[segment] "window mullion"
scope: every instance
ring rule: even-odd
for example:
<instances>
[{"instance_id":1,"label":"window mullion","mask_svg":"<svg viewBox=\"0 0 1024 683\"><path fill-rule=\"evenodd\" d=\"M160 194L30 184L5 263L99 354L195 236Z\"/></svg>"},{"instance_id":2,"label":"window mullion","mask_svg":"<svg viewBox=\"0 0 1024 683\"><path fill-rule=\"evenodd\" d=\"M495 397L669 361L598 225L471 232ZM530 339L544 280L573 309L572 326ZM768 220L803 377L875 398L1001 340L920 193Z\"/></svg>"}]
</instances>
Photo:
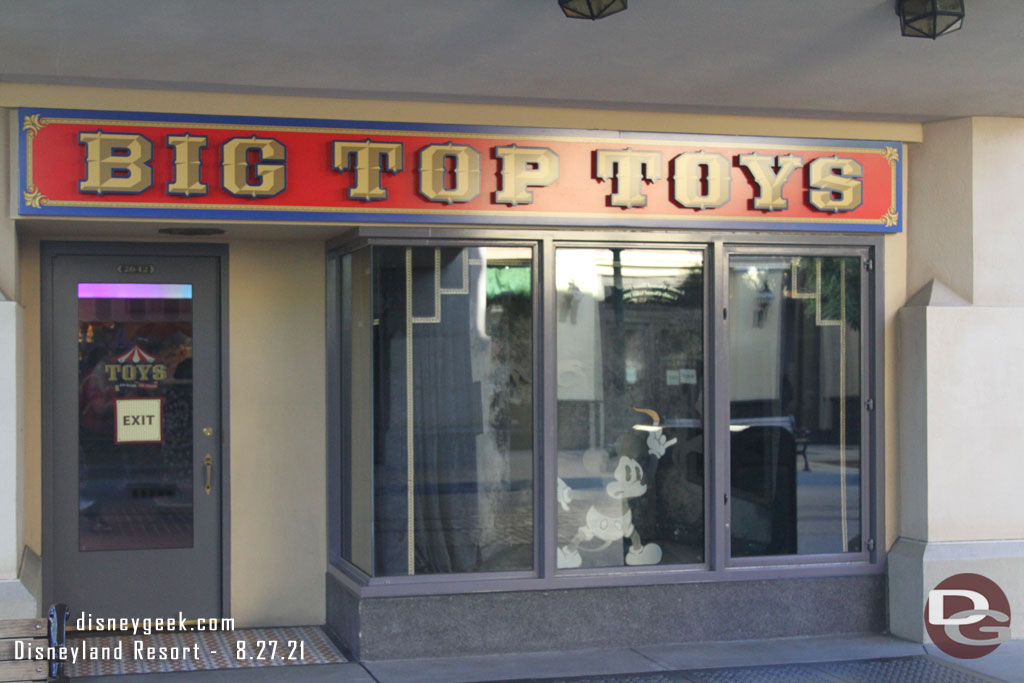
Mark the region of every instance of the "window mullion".
<instances>
[{"instance_id":1,"label":"window mullion","mask_svg":"<svg viewBox=\"0 0 1024 683\"><path fill-rule=\"evenodd\" d=\"M861 442L864 446L862 459L861 492L861 504L863 512L861 516L862 537L865 541L869 561L874 561L879 552L878 544L884 545L883 536L877 532L878 527L876 523L880 504L876 494L874 482L879 481L875 473L880 461L877 456L880 452L875 439L876 416L883 407L884 401L880 401L876 379L882 376L881 372L877 373L873 364L876 353L876 342L880 337L875 326L875 308L872 302L872 293L875 287L877 271L874 267L874 253L868 249L862 256L861 301L862 321L861 340ZM870 398L875 399L873 412L866 409L865 399ZM869 258L873 267L868 270L867 265Z\"/></svg>"},{"instance_id":2,"label":"window mullion","mask_svg":"<svg viewBox=\"0 0 1024 683\"><path fill-rule=\"evenodd\" d=\"M709 462L711 475L708 479L710 513L708 517L710 543L709 566L712 571L723 570L727 565L729 533L729 507L726 501L726 495L729 490L729 350L727 310L728 294L728 276L727 258L723 242L717 241L712 244L712 286L708 296L709 308L709 328L712 339L709 345L707 362L710 378L707 383L709 392L707 425Z\"/></svg>"},{"instance_id":3,"label":"window mullion","mask_svg":"<svg viewBox=\"0 0 1024 683\"><path fill-rule=\"evenodd\" d=\"M537 412L541 416L539 433L542 441L536 452L540 475L536 485L540 497L535 506L538 511L539 523L534 527L540 531L535 534L536 555L539 560L537 570L542 579L553 578L555 574L557 537L556 487L558 459L557 434L557 371L556 338L557 295L554 264L555 252L553 240L545 239L541 242L540 267L540 278L542 282L538 298L541 302L540 343L536 354L540 368L540 381L534 385L539 386L542 393Z\"/></svg>"}]
</instances>

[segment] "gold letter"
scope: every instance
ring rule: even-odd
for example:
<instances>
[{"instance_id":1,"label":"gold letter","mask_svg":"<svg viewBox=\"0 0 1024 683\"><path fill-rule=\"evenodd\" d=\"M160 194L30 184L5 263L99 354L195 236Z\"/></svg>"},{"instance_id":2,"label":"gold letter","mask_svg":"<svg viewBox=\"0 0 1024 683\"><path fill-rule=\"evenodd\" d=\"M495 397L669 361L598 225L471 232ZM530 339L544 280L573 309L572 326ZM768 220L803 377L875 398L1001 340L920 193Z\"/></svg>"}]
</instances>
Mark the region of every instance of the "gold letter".
<instances>
[{"instance_id":1,"label":"gold letter","mask_svg":"<svg viewBox=\"0 0 1024 683\"><path fill-rule=\"evenodd\" d=\"M623 150L596 150L596 176L603 181L615 180L614 190L609 196L611 205L625 208L646 206L648 198L644 195L642 182L645 178L652 183L661 179L661 152L634 151L629 148Z\"/></svg>"},{"instance_id":2,"label":"gold letter","mask_svg":"<svg viewBox=\"0 0 1024 683\"><path fill-rule=\"evenodd\" d=\"M853 159L834 156L817 158L809 164L810 184L809 201L817 210L833 212L852 211L862 204L863 182L859 179L863 174L863 166Z\"/></svg>"},{"instance_id":3,"label":"gold letter","mask_svg":"<svg viewBox=\"0 0 1024 683\"><path fill-rule=\"evenodd\" d=\"M394 175L403 170L403 147L401 143L391 143L375 142L368 139L362 142L348 141L333 141L334 168L341 172L354 169L355 183L348 191L348 198L353 200L360 199L365 201L386 200L389 192L380 185L384 169ZM355 155L355 165L353 169L351 163L351 155Z\"/></svg>"},{"instance_id":4,"label":"gold letter","mask_svg":"<svg viewBox=\"0 0 1024 683\"><path fill-rule=\"evenodd\" d=\"M420 191L429 201L450 203L457 202L469 202L480 193L480 157L478 152L470 146L456 145L450 142L444 145L434 144L423 148L420 153ZM448 189L445 182L447 171L445 164L445 158L453 158L455 182L453 188Z\"/></svg>"},{"instance_id":5,"label":"gold letter","mask_svg":"<svg viewBox=\"0 0 1024 683\"><path fill-rule=\"evenodd\" d=\"M107 374L107 379L112 382L117 380L118 374L119 366L115 365L111 365L107 364L109 365L105 365L105 370Z\"/></svg>"},{"instance_id":6,"label":"gold letter","mask_svg":"<svg viewBox=\"0 0 1024 683\"><path fill-rule=\"evenodd\" d=\"M149 163L152 159L152 142L142 135L130 134L114 134L97 131L93 133L79 132L79 142L86 145L86 179L79 182L79 191L101 195L105 192L114 193L140 193L148 189L152 184L153 171Z\"/></svg>"},{"instance_id":7,"label":"gold letter","mask_svg":"<svg viewBox=\"0 0 1024 683\"><path fill-rule=\"evenodd\" d=\"M674 201L687 208L700 209L717 208L727 204L730 198L731 172L729 160L721 154L702 152L689 152L678 155L673 161L672 173ZM702 167L706 168L707 193L702 193Z\"/></svg>"},{"instance_id":8,"label":"gold letter","mask_svg":"<svg viewBox=\"0 0 1024 683\"><path fill-rule=\"evenodd\" d=\"M158 381L167 379L167 366L163 364L156 364L153 369L153 379Z\"/></svg>"},{"instance_id":9,"label":"gold letter","mask_svg":"<svg viewBox=\"0 0 1024 683\"><path fill-rule=\"evenodd\" d=\"M206 147L208 140L207 136L192 136L186 133L182 135L167 135L167 144L174 149L174 180L167 185L167 194L190 196L195 195L207 195L209 186L201 181L201 165L200 150Z\"/></svg>"},{"instance_id":10,"label":"gold letter","mask_svg":"<svg viewBox=\"0 0 1024 683\"><path fill-rule=\"evenodd\" d=\"M791 155L774 157L770 155L752 154L739 155L739 163L748 169L759 188L759 196L754 199L754 209L772 211L788 209L788 200L782 197L782 190L793 171L804 166L801 158ZM776 173L773 167L776 163L779 171Z\"/></svg>"},{"instance_id":11,"label":"gold letter","mask_svg":"<svg viewBox=\"0 0 1024 683\"><path fill-rule=\"evenodd\" d=\"M233 138L225 142L222 148L223 186L230 193L237 196L248 196L253 199L271 197L280 193L286 188L286 170L284 162L286 157L286 149L283 144L273 138L258 138L254 135L250 138ZM252 168L259 179L257 183L249 183L250 165L247 158L249 150L255 150L259 155L260 161L278 161L283 163L256 163Z\"/></svg>"},{"instance_id":12,"label":"gold letter","mask_svg":"<svg viewBox=\"0 0 1024 683\"><path fill-rule=\"evenodd\" d=\"M501 188L495 192L495 202L512 205L533 203L533 193L526 188L549 186L559 178L559 157L551 149L535 147L518 147L514 144L510 146L500 146L495 148L495 154L501 161Z\"/></svg>"}]
</instances>

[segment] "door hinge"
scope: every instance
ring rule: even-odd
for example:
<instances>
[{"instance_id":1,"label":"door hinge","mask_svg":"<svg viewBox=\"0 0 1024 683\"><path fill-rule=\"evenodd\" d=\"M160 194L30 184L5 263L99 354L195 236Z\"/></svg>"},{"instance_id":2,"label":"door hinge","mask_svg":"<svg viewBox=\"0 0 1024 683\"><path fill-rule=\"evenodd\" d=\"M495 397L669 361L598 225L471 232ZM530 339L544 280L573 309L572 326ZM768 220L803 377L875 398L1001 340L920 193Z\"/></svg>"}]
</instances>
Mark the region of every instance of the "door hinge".
<instances>
[{"instance_id":1,"label":"door hinge","mask_svg":"<svg viewBox=\"0 0 1024 683\"><path fill-rule=\"evenodd\" d=\"M874 411L875 407L875 403L874 399L870 398L869 398L865 400L865 405L868 411Z\"/></svg>"},{"instance_id":2,"label":"door hinge","mask_svg":"<svg viewBox=\"0 0 1024 683\"><path fill-rule=\"evenodd\" d=\"M864 264L865 270L870 271L874 271L874 262L872 258L868 258L864 260Z\"/></svg>"},{"instance_id":3,"label":"door hinge","mask_svg":"<svg viewBox=\"0 0 1024 683\"><path fill-rule=\"evenodd\" d=\"M868 551L874 551L875 549L875 539L873 538L869 538L866 543L866 547Z\"/></svg>"}]
</instances>

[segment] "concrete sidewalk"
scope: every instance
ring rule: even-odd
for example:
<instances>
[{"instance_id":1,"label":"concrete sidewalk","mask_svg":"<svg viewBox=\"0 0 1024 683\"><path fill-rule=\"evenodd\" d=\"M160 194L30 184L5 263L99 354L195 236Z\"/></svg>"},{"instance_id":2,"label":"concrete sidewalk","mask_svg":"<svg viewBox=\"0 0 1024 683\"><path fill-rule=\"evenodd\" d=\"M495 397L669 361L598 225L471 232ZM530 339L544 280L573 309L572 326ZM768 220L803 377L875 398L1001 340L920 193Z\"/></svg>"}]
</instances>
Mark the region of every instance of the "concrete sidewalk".
<instances>
[{"instance_id":1,"label":"concrete sidewalk","mask_svg":"<svg viewBox=\"0 0 1024 683\"><path fill-rule=\"evenodd\" d=\"M595 681L639 681L658 683L665 681L812 681L853 682L868 681L943 682L1000 681L1024 683L1024 640L1005 643L993 653L976 660L957 660L940 653L937 648L882 635L850 635L846 636L664 645L646 647L428 659L375 661L356 663L240 669L199 672L77 678L83 683L158 683L351 682L397 683L435 681L448 683L482 681L522 681L579 679L580 683Z\"/></svg>"}]
</instances>

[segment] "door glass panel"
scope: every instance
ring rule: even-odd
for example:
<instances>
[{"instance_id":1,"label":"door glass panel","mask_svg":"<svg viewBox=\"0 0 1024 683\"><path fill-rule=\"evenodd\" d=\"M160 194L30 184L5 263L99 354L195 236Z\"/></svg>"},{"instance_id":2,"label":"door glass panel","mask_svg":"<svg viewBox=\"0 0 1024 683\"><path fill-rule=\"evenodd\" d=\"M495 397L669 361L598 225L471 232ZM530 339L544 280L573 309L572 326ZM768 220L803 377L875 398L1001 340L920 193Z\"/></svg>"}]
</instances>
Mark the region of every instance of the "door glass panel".
<instances>
[{"instance_id":1,"label":"door glass panel","mask_svg":"<svg viewBox=\"0 0 1024 683\"><path fill-rule=\"evenodd\" d=\"M861 260L855 257L735 256L729 259L730 384L731 550L732 557L853 552L861 551L861 450L860 446L861 388Z\"/></svg>"},{"instance_id":2,"label":"door glass panel","mask_svg":"<svg viewBox=\"0 0 1024 683\"><path fill-rule=\"evenodd\" d=\"M557 312L558 479L558 568L697 563L705 560L703 396L704 368L704 268L702 252L678 250L564 248L556 251Z\"/></svg>"},{"instance_id":3,"label":"door glass panel","mask_svg":"<svg viewBox=\"0 0 1024 683\"><path fill-rule=\"evenodd\" d=\"M375 573L381 576L521 570L533 569L533 338L532 249L515 247L428 248L375 247L373 251L373 429L374 553ZM351 305L352 347L367 342L358 326L368 310L363 300L371 291L353 283ZM353 487L371 486L358 459L352 458ZM352 404L367 398L363 384L355 384ZM367 435L353 435L352 449L365 448ZM355 355L353 365L365 360Z\"/></svg>"},{"instance_id":4,"label":"door glass panel","mask_svg":"<svg viewBox=\"0 0 1024 683\"><path fill-rule=\"evenodd\" d=\"M79 551L185 548L193 545L192 370L192 286L186 284L78 283L79 445Z\"/></svg>"}]
</instances>

